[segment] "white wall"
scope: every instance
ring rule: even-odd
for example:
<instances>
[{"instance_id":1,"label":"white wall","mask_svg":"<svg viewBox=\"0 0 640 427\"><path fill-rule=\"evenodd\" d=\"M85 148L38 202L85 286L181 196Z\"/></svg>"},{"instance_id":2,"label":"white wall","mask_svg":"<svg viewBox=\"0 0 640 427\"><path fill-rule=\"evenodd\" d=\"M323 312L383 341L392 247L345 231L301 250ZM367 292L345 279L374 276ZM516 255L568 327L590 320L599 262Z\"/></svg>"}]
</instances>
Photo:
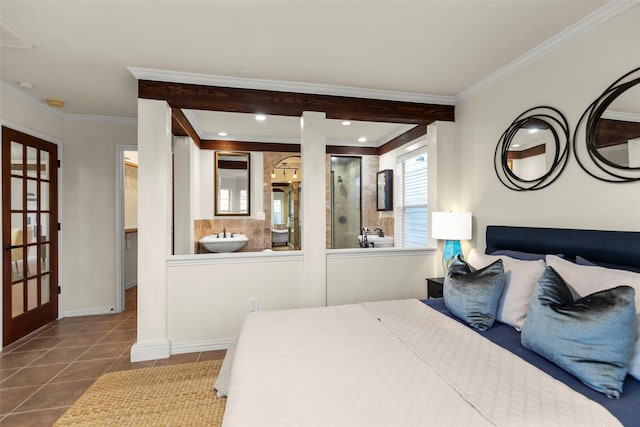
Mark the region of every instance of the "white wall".
<instances>
[{"instance_id":1,"label":"white wall","mask_svg":"<svg viewBox=\"0 0 640 427\"><path fill-rule=\"evenodd\" d=\"M60 283L62 287L64 316L107 313L115 306L115 288L116 284L115 259L116 232L115 227L115 144L136 144L136 127L131 125L64 121L64 148L61 171L63 192L60 208L62 223L60 251L61 268Z\"/></svg>"},{"instance_id":2,"label":"white wall","mask_svg":"<svg viewBox=\"0 0 640 427\"><path fill-rule=\"evenodd\" d=\"M135 123L73 121L64 119L63 114L18 93L18 89L2 82L0 94L0 116L4 125L58 144L61 167L59 171L59 221L63 224L59 236L59 283L62 288L59 315L64 316L107 313L115 306L115 208L115 144L136 145L136 128Z\"/></svg>"},{"instance_id":3,"label":"white wall","mask_svg":"<svg viewBox=\"0 0 640 427\"><path fill-rule=\"evenodd\" d=\"M245 316L250 311L250 299L258 298L260 311L303 308L303 252L285 252L199 255L197 259L187 256L174 256L167 263L167 314L168 336L173 354L226 348L232 338L238 334ZM327 257L327 303L331 305L388 299L426 298L426 278L432 276L435 251L396 250L372 249L366 250L350 249L330 251Z\"/></svg>"},{"instance_id":4,"label":"white wall","mask_svg":"<svg viewBox=\"0 0 640 427\"><path fill-rule=\"evenodd\" d=\"M199 150L199 174L200 182L199 205L199 209L196 213L196 218L205 219L214 217L214 186L215 182L214 171L214 150Z\"/></svg>"},{"instance_id":5,"label":"white wall","mask_svg":"<svg viewBox=\"0 0 640 427\"><path fill-rule=\"evenodd\" d=\"M282 254L259 254L245 253L240 256L228 254L208 255L199 255L200 259L195 263L187 257L174 257L168 262L167 275L168 284L167 295L168 306L167 311L168 337L171 342L171 354L226 348L231 338L237 335L245 315L249 312L249 299L258 298L260 310L272 310L298 308L302 306L302 254L298 251Z\"/></svg>"},{"instance_id":6,"label":"white wall","mask_svg":"<svg viewBox=\"0 0 640 427\"><path fill-rule=\"evenodd\" d=\"M174 221L173 219L174 235L174 254L190 254L194 253L194 201L197 197L197 194L192 186L192 161L194 158L193 152L198 150L190 137L174 137L173 146L173 184L174 190L173 197Z\"/></svg>"},{"instance_id":7,"label":"white wall","mask_svg":"<svg viewBox=\"0 0 640 427\"><path fill-rule=\"evenodd\" d=\"M580 168L572 154L565 171L552 185L540 191L518 192L507 189L498 180L493 169L493 154L500 135L520 113L534 106L547 105L558 108L568 118L572 137L579 118L589 104L620 76L639 66L637 52L640 39L640 7L636 6L587 33L573 40L473 96L458 102L456 109L456 131L462 150L461 163L458 169L461 176L461 198L472 212L477 223L474 227L474 244L481 248L485 246L484 227L489 224L539 226L640 231L640 183L614 184L602 182L590 177Z\"/></svg>"},{"instance_id":8,"label":"white wall","mask_svg":"<svg viewBox=\"0 0 640 427\"><path fill-rule=\"evenodd\" d=\"M410 251L399 249L367 249L365 250L335 250L330 252L327 257L327 305L334 305L393 299L414 298L426 299L426 277L433 277L436 252L432 250Z\"/></svg>"}]
</instances>

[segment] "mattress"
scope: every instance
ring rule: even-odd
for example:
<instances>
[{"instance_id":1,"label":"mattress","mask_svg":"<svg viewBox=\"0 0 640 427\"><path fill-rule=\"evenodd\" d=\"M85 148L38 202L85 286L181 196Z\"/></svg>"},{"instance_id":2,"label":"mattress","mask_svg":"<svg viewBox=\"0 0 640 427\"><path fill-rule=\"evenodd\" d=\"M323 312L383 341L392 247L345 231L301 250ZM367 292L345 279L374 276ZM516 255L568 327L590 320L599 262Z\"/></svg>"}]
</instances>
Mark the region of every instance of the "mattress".
<instances>
[{"instance_id":1,"label":"mattress","mask_svg":"<svg viewBox=\"0 0 640 427\"><path fill-rule=\"evenodd\" d=\"M621 424L608 410L505 349L417 300L401 300L305 309L250 313L245 320L238 340L232 367L223 426L415 426L428 424L442 426L615 426Z\"/></svg>"},{"instance_id":2,"label":"mattress","mask_svg":"<svg viewBox=\"0 0 640 427\"><path fill-rule=\"evenodd\" d=\"M623 389L623 393L620 399L611 399L585 385L579 380L553 363L534 352L523 347L520 342L520 333L510 326L500 322L496 321L490 329L484 332L473 329L474 332L504 348L580 393L603 406L609 411L624 425L628 427L635 427L640 426L640 416L637 411L640 406L640 381L629 375L626 377ZM421 301L424 303L461 324L466 326L462 321L454 317L445 306L443 297Z\"/></svg>"}]
</instances>

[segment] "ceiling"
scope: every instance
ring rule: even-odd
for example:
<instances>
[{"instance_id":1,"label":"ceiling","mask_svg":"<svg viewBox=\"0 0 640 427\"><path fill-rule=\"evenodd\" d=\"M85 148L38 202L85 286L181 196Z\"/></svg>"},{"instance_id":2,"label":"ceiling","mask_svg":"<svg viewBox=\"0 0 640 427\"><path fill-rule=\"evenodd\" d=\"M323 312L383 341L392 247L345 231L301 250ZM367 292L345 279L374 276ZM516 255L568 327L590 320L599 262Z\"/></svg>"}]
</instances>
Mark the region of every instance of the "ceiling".
<instances>
[{"instance_id":1,"label":"ceiling","mask_svg":"<svg viewBox=\"0 0 640 427\"><path fill-rule=\"evenodd\" d=\"M181 80L212 76L247 88L283 84L296 85L308 93L329 92L346 96L364 92L372 97L428 100L423 102L449 104L506 69L529 52L608 9L616 9L607 1L547 1L525 0L497 1L330 1L96 1L92 0L44 1L2 0L0 7L2 38L0 79L31 98L44 102L47 98L64 100L61 114L134 119L137 115L137 80L129 69L158 70ZM225 139L268 138L294 139L299 129L299 120L271 118L256 128L252 117L223 117L192 111L185 114L197 120L196 130L207 139L216 139L218 131L227 131ZM349 128L334 122L328 139L347 146L369 131L368 144L378 146L408 126L400 124L353 125ZM268 123L282 127L270 133Z\"/></svg>"}]
</instances>

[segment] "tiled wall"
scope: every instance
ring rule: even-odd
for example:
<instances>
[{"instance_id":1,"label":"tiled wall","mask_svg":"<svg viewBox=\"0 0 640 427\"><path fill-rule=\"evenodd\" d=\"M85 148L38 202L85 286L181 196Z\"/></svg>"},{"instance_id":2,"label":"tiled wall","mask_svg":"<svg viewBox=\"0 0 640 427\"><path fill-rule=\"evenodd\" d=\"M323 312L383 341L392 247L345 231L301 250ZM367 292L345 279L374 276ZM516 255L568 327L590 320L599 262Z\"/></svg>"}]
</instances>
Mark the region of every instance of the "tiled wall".
<instances>
[{"instance_id":1,"label":"tiled wall","mask_svg":"<svg viewBox=\"0 0 640 427\"><path fill-rule=\"evenodd\" d=\"M195 220L195 253L202 253L197 241L206 235L221 233L225 227L227 232L242 233L248 237L248 243L240 251L245 252L253 252L271 248L271 192L269 186L265 184L263 194L263 209L265 213L265 219L260 221L253 218L229 218L201 219ZM366 156L362 156L362 174L361 178L362 192L362 225L372 230L377 227L381 228L386 235L394 236L394 225L393 212L382 212L376 211L376 174L379 168L379 156ZM265 152L263 156L264 162L264 172L263 183L269 183L271 179L271 171L279 162L288 157L295 156L295 153ZM326 181L326 205L327 213L326 236L326 247L331 248L330 197L330 155L326 155L327 176ZM301 175L304 180L304 170Z\"/></svg>"},{"instance_id":2,"label":"tiled wall","mask_svg":"<svg viewBox=\"0 0 640 427\"><path fill-rule=\"evenodd\" d=\"M207 251L200 248L198 242L202 237L213 234L222 233L225 228L227 233L240 233L246 235L248 239L247 244L239 251L244 252L251 252L260 251L271 247L271 238L270 229L264 230L265 221L259 221L254 218L218 218L214 219L201 219L195 220L195 253L206 253Z\"/></svg>"}]
</instances>

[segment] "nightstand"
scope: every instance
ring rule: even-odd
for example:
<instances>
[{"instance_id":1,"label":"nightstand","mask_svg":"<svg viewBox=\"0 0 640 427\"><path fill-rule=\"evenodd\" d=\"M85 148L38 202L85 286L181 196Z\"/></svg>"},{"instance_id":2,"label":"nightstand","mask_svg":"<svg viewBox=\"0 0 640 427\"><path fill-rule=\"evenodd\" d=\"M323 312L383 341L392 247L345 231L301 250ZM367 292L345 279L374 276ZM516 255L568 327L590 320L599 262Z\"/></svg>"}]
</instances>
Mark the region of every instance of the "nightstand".
<instances>
[{"instance_id":1,"label":"nightstand","mask_svg":"<svg viewBox=\"0 0 640 427\"><path fill-rule=\"evenodd\" d=\"M444 277L437 278L427 278L427 298L438 298L443 296L443 291Z\"/></svg>"}]
</instances>

